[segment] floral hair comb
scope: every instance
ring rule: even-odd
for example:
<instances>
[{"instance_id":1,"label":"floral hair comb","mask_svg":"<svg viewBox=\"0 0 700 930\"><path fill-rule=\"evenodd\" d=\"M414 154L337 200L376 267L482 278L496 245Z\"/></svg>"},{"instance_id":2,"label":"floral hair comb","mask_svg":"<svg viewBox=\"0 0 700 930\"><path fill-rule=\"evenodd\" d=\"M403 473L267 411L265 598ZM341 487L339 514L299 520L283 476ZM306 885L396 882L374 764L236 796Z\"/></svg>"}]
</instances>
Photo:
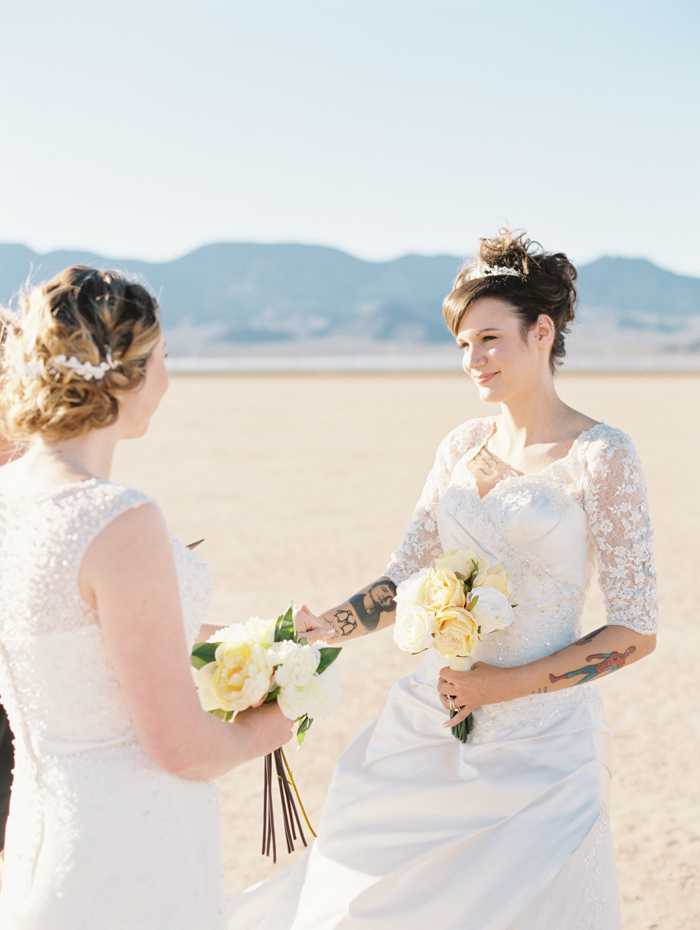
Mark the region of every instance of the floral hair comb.
<instances>
[{"instance_id":1,"label":"floral hair comb","mask_svg":"<svg viewBox=\"0 0 700 930\"><path fill-rule=\"evenodd\" d=\"M89 362L81 362L74 356L68 358L63 354L53 357L49 361L49 366L55 370L68 369L86 381L95 380L102 380L106 372L120 366L122 362L112 360L111 349L105 348L106 360L97 365L93 365ZM36 361L31 361L24 366L21 373L30 376L37 376L41 371L40 364Z\"/></svg>"}]
</instances>

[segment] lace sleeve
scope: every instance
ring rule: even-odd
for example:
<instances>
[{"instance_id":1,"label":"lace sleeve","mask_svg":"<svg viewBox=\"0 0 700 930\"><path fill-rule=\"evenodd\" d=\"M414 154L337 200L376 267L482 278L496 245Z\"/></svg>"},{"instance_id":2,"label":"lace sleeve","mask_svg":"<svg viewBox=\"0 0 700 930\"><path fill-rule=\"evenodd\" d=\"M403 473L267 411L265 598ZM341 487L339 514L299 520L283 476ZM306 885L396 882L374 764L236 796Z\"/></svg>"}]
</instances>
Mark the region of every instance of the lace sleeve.
<instances>
[{"instance_id":1,"label":"lace sleeve","mask_svg":"<svg viewBox=\"0 0 700 930\"><path fill-rule=\"evenodd\" d=\"M646 484L638 456L630 438L623 432L601 425L586 454L587 479L584 486L584 504L597 557L600 584L605 600L608 624L623 625L649 636L657 631L658 611L656 578L652 546L652 532L646 498Z\"/></svg>"},{"instance_id":2,"label":"lace sleeve","mask_svg":"<svg viewBox=\"0 0 700 930\"><path fill-rule=\"evenodd\" d=\"M436 514L440 499L449 485L453 469L463 455L482 440L481 435L488 436L493 428L491 419L469 421L451 432L439 445L433 467L429 474L407 530L400 546L392 555L384 575L398 584L425 566L434 558L442 554L442 547L438 536Z\"/></svg>"}]
</instances>

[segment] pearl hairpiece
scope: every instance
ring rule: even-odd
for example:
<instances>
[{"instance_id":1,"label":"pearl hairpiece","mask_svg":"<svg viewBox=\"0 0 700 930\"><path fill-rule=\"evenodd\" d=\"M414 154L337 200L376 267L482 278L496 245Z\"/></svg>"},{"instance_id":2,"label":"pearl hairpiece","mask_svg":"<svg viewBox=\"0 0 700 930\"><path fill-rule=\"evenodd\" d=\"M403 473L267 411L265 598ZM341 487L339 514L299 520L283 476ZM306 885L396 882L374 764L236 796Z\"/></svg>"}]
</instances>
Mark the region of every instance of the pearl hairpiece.
<instances>
[{"instance_id":1,"label":"pearl hairpiece","mask_svg":"<svg viewBox=\"0 0 700 930\"><path fill-rule=\"evenodd\" d=\"M510 276L523 277L523 273L513 267L497 266L491 266L483 262L479 262L464 276L464 281L469 281L477 278L501 275L506 275Z\"/></svg>"},{"instance_id":2,"label":"pearl hairpiece","mask_svg":"<svg viewBox=\"0 0 700 930\"><path fill-rule=\"evenodd\" d=\"M53 357L49 361L49 366L55 370L61 368L70 370L87 381L93 380L102 380L107 371L117 368L122 362L112 360L111 349L105 349L106 360L98 365L94 365L89 362L81 362L74 356L68 358L63 354ZM35 360L27 363L20 369L20 374L30 377L35 377L41 374L41 364Z\"/></svg>"}]
</instances>

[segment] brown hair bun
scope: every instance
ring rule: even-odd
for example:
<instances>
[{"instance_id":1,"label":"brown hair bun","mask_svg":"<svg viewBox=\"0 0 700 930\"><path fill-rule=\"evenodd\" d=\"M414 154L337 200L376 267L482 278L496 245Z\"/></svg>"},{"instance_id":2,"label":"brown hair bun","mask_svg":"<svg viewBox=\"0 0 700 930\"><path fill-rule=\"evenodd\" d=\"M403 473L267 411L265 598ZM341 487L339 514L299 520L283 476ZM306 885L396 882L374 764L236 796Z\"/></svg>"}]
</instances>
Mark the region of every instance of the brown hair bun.
<instances>
[{"instance_id":1,"label":"brown hair bun","mask_svg":"<svg viewBox=\"0 0 700 930\"><path fill-rule=\"evenodd\" d=\"M477 258L463 267L455 281L451 292L443 301L443 312L448 326L453 334L457 335L462 317L474 302L483 297L494 297L509 303L520 319L523 335L535 325L540 314L549 316L554 324L555 334L550 360L552 371L565 355L565 337L574 318L577 295L574 283L577 277L576 269L564 253L546 253L537 242L528 239L524 232L516 234L505 228L501 228L497 237L481 239Z\"/></svg>"}]
</instances>

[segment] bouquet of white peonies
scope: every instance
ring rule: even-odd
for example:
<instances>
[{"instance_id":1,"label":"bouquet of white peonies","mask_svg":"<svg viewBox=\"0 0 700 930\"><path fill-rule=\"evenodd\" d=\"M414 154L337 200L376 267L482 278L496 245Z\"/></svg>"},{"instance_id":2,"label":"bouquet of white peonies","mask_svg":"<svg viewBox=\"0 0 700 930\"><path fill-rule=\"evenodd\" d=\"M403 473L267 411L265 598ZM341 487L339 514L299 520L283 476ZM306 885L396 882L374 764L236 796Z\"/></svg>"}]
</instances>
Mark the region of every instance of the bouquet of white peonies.
<instances>
[{"instance_id":1,"label":"bouquet of white peonies","mask_svg":"<svg viewBox=\"0 0 700 930\"><path fill-rule=\"evenodd\" d=\"M191 655L194 679L203 709L228 722L240 711L276 700L284 715L297 723L296 739L300 745L314 718L328 714L337 704L342 693L338 683L338 669L333 663L342 649L309 643L297 637L291 607L275 621L252 618L244 624L235 624L219 631L207 642L196 644ZM263 853L269 856L271 847L276 862L276 844L272 798L272 768L274 760L280 793L288 852L293 852L297 826L302 843L306 844L292 789L311 834L315 836L307 818L282 748L265 758Z\"/></svg>"},{"instance_id":2,"label":"bouquet of white peonies","mask_svg":"<svg viewBox=\"0 0 700 930\"><path fill-rule=\"evenodd\" d=\"M506 631L514 618L513 607L510 603L508 587L509 572L498 562L494 563L470 550L451 549L398 586L396 598L397 607L394 640L403 651L416 654L432 646L448 659L450 668L456 671L469 671L473 665L472 654L479 639L486 634ZM453 736L466 742L471 725L471 714L466 720L452 728ZM451 717L458 713L452 709Z\"/></svg>"}]
</instances>

